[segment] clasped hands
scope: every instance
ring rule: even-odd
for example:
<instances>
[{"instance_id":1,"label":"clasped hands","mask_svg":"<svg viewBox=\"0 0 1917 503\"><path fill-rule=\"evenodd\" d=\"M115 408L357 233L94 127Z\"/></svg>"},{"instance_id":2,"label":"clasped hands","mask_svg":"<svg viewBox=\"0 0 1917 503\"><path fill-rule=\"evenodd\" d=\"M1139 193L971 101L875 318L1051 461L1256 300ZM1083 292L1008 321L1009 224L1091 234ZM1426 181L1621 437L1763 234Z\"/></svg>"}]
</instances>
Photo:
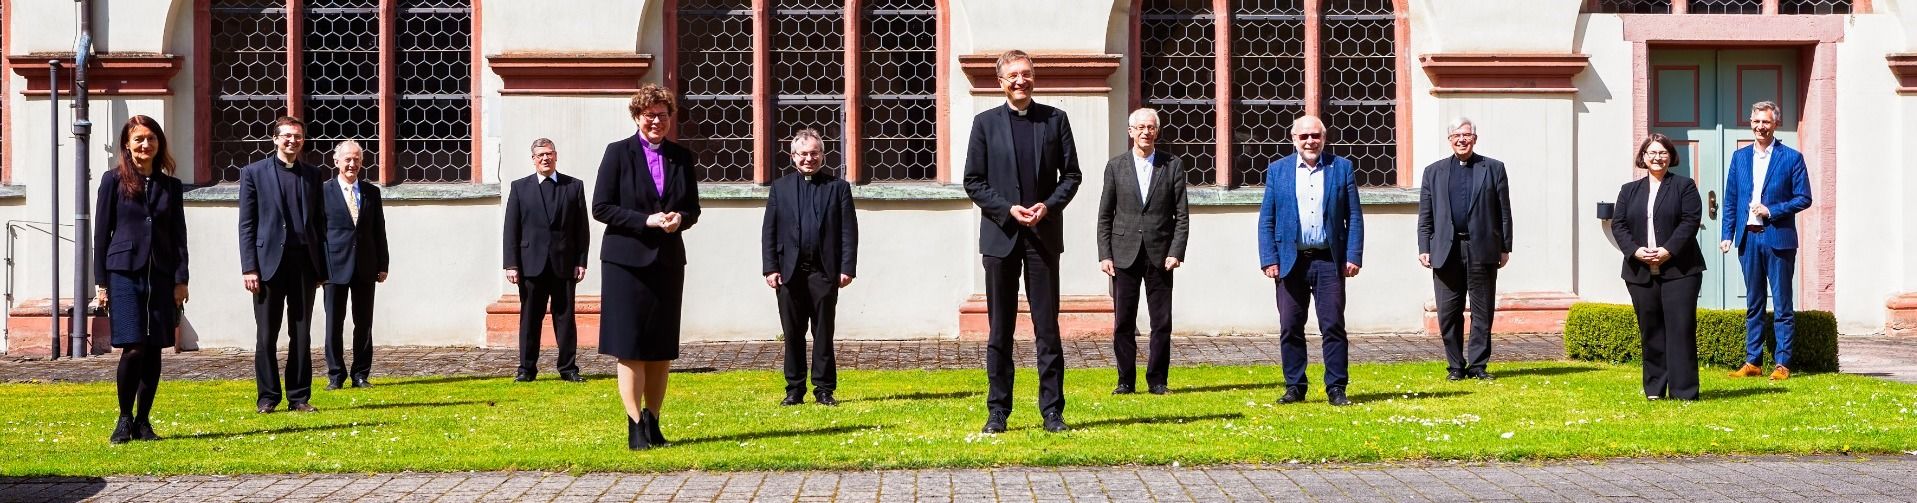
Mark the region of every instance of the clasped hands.
<instances>
[{"instance_id":1,"label":"clasped hands","mask_svg":"<svg viewBox=\"0 0 1917 503\"><path fill-rule=\"evenodd\" d=\"M1023 206L1014 205L1010 208L1009 213L1019 224L1029 227L1035 226L1041 219L1048 215L1048 207L1043 203L1038 203L1028 208Z\"/></svg>"},{"instance_id":2,"label":"clasped hands","mask_svg":"<svg viewBox=\"0 0 1917 503\"><path fill-rule=\"evenodd\" d=\"M660 212L648 215L646 221L646 226L660 229L668 233L675 233L681 226L681 214L677 212Z\"/></svg>"},{"instance_id":3,"label":"clasped hands","mask_svg":"<svg viewBox=\"0 0 1917 503\"><path fill-rule=\"evenodd\" d=\"M1639 247L1633 254L1634 258L1648 265L1656 266L1666 262L1671 258L1671 253L1666 249L1662 247L1651 248L1645 247Z\"/></svg>"}]
</instances>

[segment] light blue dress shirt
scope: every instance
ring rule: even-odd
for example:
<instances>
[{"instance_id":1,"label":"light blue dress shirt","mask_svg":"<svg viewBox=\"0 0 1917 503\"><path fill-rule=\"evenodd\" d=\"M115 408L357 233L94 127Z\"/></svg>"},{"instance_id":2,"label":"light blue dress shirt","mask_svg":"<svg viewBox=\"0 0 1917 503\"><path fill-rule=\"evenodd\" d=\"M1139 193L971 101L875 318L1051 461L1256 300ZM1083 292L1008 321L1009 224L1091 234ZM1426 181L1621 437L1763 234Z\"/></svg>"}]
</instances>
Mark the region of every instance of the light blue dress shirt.
<instances>
[{"instance_id":1,"label":"light blue dress shirt","mask_svg":"<svg viewBox=\"0 0 1917 503\"><path fill-rule=\"evenodd\" d=\"M1323 166L1308 164L1300 157L1297 164L1298 171L1294 184L1300 227L1300 235L1296 245L1298 250L1323 250L1328 249L1324 218L1325 175ZM1321 156L1320 161L1325 161Z\"/></svg>"}]
</instances>

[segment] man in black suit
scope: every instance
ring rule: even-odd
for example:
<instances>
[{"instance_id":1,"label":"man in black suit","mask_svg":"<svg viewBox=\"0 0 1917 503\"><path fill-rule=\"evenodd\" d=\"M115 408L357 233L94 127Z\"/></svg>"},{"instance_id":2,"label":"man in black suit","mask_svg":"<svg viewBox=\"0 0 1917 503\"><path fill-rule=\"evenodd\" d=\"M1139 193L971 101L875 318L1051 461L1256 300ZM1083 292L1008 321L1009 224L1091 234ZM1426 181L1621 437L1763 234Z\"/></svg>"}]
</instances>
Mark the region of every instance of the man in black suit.
<instances>
[{"instance_id":1,"label":"man in black suit","mask_svg":"<svg viewBox=\"0 0 1917 503\"><path fill-rule=\"evenodd\" d=\"M806 385L805 336L809 323L814 340L811 358L815 402L835 407L836 361L832 343L838 290L849 285L856 275L858 228L850 183L820 169L823 156L821 135L813 129L803 129L795 133L789 148L796 170L772 183L763 221L762 238L762 268L767 285L776 290L785 343L784 368L786 387L782 406L802 404Z\"/></svg>"},{"instance_id":2,"label":"man in black suit","mask_svg":"<svg viewBox=\"0 0 1917 503\"><path fill-rule=\"evenodd\" d=\"M387 279L389 256L381 192L376 185L359 181L363 150L357 142L348 139L334 148L333 159L338 176L326 181L322 188L324 204L326 267L323 291L326 317L324 352L328 369L328 390L338 390L349 375L355 388L370 387L369 376L372 359L372 331L376 284ZM349 300L354 327L350 373L343 356L342 338Z\"/></svg>"},{"instance_id":3,"label":"man in black suit","mask_svg":"<svg viewBox=\"0 0 1917 503\"><path fill-rule=\"evenodd\" d=\"M1064 111L1030 101L1036 82L1030 55L1014 49L1001 55L994 66L1008 103L975 115L965 158L964 185L970 199L981 209L980 248L986 278L989 332L986 363L991 388L987 396L988 416L983 433L1002 433L1011 410L1014 370L1012 359L1020 277L1022 272L1035 335L1039 381L1038 403L1046 431L1057 432L1068 429L1061 416L1065 403L1062 390L1064 368L1059 323L1059 256L1065 250L1062 229L1063 210L1076 193L1081 177L1071 126Z\"/></svg>"},{"instance_id":4,"label":"man in black suit","mask_svg":"<svg viewBox=\"0 0 1917 503\"><path fill-rule=\"evenodd\" d=\"M1508 261L1512 245L1512 217L1505 167L1500 161L1475 153L1475 125L1466 117L1451 122L1447 135L1454 154L1425 167L1419 205L1418 235L1419 259L1423 266L1433 270L1437 321L1447 355L1449 380L1494 378L1486 369L1491 352L1491 334L1495 310L1497 273ZM1471 314L1471 336L1466 357L1461 315L1468 295Z\"/></svg>"},{"instance_id":5,"label":"man in black suit","mask_svg":"<svg viewBox=\"0 0 1917 503\"><path fill-rule=\"evenodd\" d=\"M577 364L577 333L574 306L576 284L585 278L587 256L590 244L583 182L556 171L556 145L548 138L539 138L532 143L531 154L536 173L512 182L505 214L503 259L506 279L518 286L520 303L519 364L514 381L529 382L535 379L541 340L541 324L549 308L558 352L557 366L561 379L570 382L584 382Z\"/></svg>"},{"instance_id":6,"label":"man in black suit","mask_svg":"<svg viewBox=\"0 0 1917 503\"><path fill-rule=\"evenodd\" d=\"M1114 350L1118 369L1118 383L1112 394L1135 393L1139 286L1143 282L1151 322L1146 380L1151 394L1166 395L1170 347L1173 270L1181 265L1187 244L1189 221L1182 162L1174 156L1155 151L1155 141L1160 131L1156 109L1145 108L1134 111L1127 120L1131 149L1112 158L1105 167L1104 184L1099 206L1097 240L1101 270L1112 279L1112 294L1115 304Z\"/></svg>"},{"instance_id":7,"label":"man in black suit","mask_svg":"<svg viewBox=\"0 0 1917 503\"><path fill-rule=\"evenodd\" d=\"M307 412L317 411L309 402L311 394L310 322L314 290L320 282L319 272L324 267L321 186L326 170L299 160L305 140L303 120L284 116L273 122L275 155L242 167L240 175L238 229L243 285L251 293L257 329L255 360L257 407L259 413L271 413L284 397L289 410ZM285 384L282 392L276 355L282 315L289 324Z\"/></svg>"}]
</instances>

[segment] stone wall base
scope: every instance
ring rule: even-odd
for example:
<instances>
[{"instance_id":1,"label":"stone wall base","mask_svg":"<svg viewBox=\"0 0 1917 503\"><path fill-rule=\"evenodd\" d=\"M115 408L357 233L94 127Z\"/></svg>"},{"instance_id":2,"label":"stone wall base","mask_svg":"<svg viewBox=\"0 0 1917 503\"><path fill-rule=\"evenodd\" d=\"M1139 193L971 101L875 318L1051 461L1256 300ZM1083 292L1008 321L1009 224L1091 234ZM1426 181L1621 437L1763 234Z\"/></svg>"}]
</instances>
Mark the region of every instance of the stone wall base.
<instances>
[{"instance_id":1,"label":"stone wall base","mask_svg":"<svg viewBox=\"0 0 1917 503\"><path fill-rule=\"evenodd\" d=\"M1917 336L1917 292L1908 292L1893 297L1887 303L1885 330L1887 335L1898 336Z\"/></svg>"},{"instance_id":2,"label":"stone wall base","mask_svg":"<svg viewBox=\"0 0 1917 503\"><path fill-rule=\"evenodd\" d=\"M518 340L520 316L520 300L518 294L506 294L486 308L486 347L500 347L513 348L518 347ZM578 331L577 347L598 347L601 306L599 295L578 295L575 299L575 320ZM541 347L556 347L550 313L542 320Z\"/></svg>"},{"instance_id":3,"label":"stone wall base","mask_svg":"<svg viewBox=\"0 0 1917 503\"><path fill-rule=\"evenodd\" d=\"M1494 334L1531 333L1547 333L1562 332L1570 306L1580 300L1576 295L1562 292L1515 292L1499 296L1492 330ZM1435 300L1424 303L1424 322L1426 333L1434 337L1440 336L1437 321ZM1469 332L1470 310L1468 306L1464 313L1465 333Z\"/></svg>"},{"instance_id":4,"label":"stone wall base","mask_svg":"<svg viewBox=\"0 0 1917 503\"><path fill-rule=\"evenodd\" d=\"M1096 295L1061 295L1059 320L1062 340L1109 338L1114 327L1114 303L1110 297ZM989 338L989 320L985 294L974 295L960 306L959 315L960 340L973 341L983 341ZM1019 313L1014 336L1018 339L1029 340L1033 338L1029 305L1021 294L1019 304Z\"/></svg>"},{"instance_id":5,"label":"stone wall base","mask_svg":"<svg viewBox=\"0 0 1917 503\"><path fill-rule=\"evenodd\" d=\"M49 298L25 299L10 311L7 323L7 355L19 357L48 358L53 354L50 321ZM111 323L103 314L95 311L89 319L88 342L88 355L101 355L111 352ZM72 307L71 298L61 301L60 352L62 357L66 357L71 333L70 316Z\"/></svg>"}]
</instances>

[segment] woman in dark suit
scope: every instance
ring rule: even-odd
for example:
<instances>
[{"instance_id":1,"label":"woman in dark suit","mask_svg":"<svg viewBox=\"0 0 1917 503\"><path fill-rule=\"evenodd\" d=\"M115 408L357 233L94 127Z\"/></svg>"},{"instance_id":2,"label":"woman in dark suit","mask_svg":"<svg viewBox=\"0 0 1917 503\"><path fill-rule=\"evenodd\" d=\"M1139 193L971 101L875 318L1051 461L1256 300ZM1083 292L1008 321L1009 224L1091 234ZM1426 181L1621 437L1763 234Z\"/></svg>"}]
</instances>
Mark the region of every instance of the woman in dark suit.
<instances>
[{"instance_id":1,"label":"woman in dark suit","mask_svg":"<svg viewBox=\"0 0 1917 503\"><path fill-rule=\"evenodd\" d=\"M1636 166L1647 171L1649 176L1624 184L1617 196L1611 231L1624 256L1622 273L1634 305L1642 341L1643 389L1647 399L1671 398L1696 401L1699 393L1696 340L1696 309L1705 263L1695 241L1702 215L1702 204L1694 180L1668 171L1680 163L1674 143L1662 134L1652 134L1637 147Z\"/></svg>"},{"instance_id":2,"label":"woman in dark suit","mask_svg":"<svg viewBox=\"0 0 1917 503\"><path fill-rule=\"evenodd\" d=\"M156 120L137 114L125 123L119 133L119 158L117 167L104 173L97 194L94 269L98 297L106 304L111 326L111 344L123 350L116 373L119 418L109 441L116 444L134 440L159 440L148 420L161 372L162 349L174 346L180 308L188 297L188 249L180 180L172 176L175 168L164 132Z\"/></svg>"},{"instance_id":3,"label":"woman in dark suit","mask_svg":"<svg viewBox=\"0 0 1917 503\"><path fill-rule=\"evenodd\" d=\"M680 233L696 224L700 214L694 153L667 139L677 110L673 95L656 84L647 84L630 99L628 110L639 131L635 136L609 144L600 165L592 197L592 216L607 226L602 240L602 307L599 353L618 357L617 383L628 418L628 447L635 450L666 445L658 416L665 393L671 360L678 358L686 252Z\"/></svg>"}]
</instances>

